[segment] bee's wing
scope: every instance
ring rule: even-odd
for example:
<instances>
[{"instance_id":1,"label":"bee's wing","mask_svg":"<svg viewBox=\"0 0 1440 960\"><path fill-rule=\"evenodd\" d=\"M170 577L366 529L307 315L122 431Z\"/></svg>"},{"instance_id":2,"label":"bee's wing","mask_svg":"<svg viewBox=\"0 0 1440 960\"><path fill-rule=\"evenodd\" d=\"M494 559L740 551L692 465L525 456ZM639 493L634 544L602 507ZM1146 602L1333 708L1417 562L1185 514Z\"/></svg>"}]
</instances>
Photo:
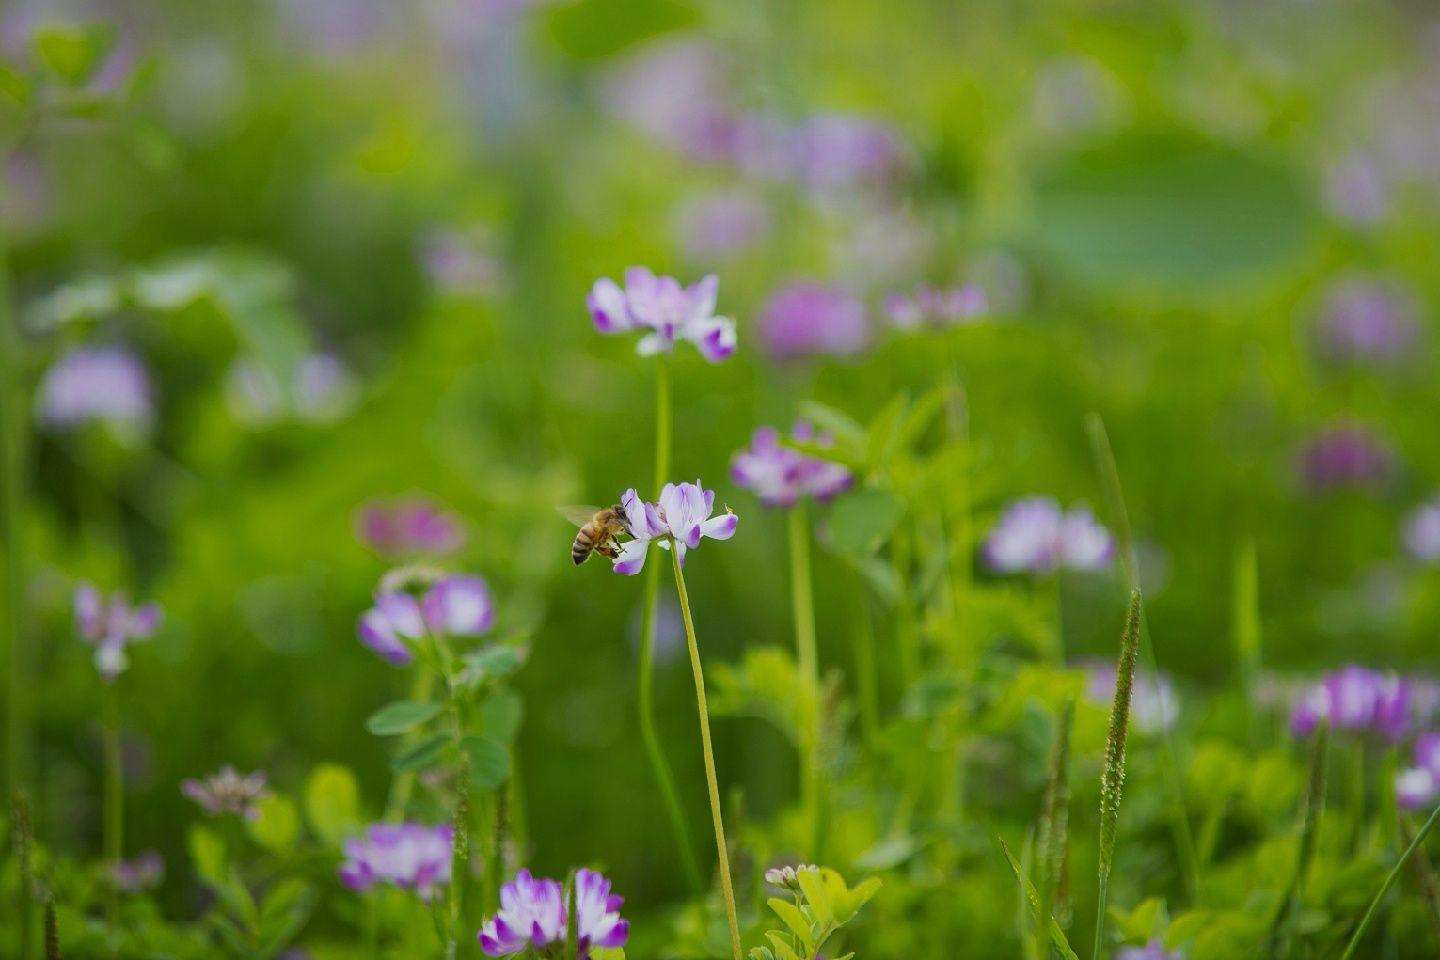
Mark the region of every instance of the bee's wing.
<instances>
[{"instance_id":1,"label":"bee's wing","mask_svg":"<svg viewBox=\"0 0 1440 960\"><path fill-rule=\"evenodd\" d=\"M586 505L556 507L558 512L569 521L578 527L583 526L591 521L600 508L595 506Z\"/></svg>"}]
</instances>

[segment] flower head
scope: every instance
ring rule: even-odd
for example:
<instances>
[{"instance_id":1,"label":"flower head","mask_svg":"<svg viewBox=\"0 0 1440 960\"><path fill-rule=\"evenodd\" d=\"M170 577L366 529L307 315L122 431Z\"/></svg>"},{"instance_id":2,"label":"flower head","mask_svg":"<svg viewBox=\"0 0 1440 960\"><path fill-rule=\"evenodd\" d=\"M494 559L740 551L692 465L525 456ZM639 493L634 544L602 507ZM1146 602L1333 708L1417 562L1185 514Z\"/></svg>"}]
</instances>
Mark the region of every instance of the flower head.
<instances>
[{"instance_id":1,"label":"flower head","mask_svg":"<svg viewBox=\"0 0 1440 960\"><path fill-rule=\"evenodd\" d=\"M112 863L109 870L110 879L116 889L122 892L131 893L152 889L160 884L164 876L165 865L163 858L157 851L148 850L129 860L119 860Z\"/></svg>"},{"instance_id":2,"label":"flower head","mask_svg":"<svg viewBox=\"0 0 1440 960\"><path fill-rule=\"evenodd\" d=\"M627 576L637 573L642 569L652 539L665 549L675 549L679 562L683 564L687 550L698 546L703 536L725 541L733 536L739 519L728 507L723 515L712 517L715 491L703 488L698 480L694 483L666 484L656 503L641 501L633 488L627 490L620 498L632 539L623 544L614 562L614 571Z\"/></svg>"},{"instance_id":3,"label":"flower head","mask_svg":"<svg viewBox=\"0 0 1440 960\"><path fill-rule=\"evenodd\" d=\"M1389 741L1400 739L1414 727L1414 716L1410 684L1407 679L1351 664L1327 674L1300 695L1291 710L1290 727L1295 736L1308 736L1323 718L1333 730L1355 733L1370 733Z\"/></svg>"},{"instance_id":4,"label":"flower head","mask_svg":"<svg viewBox=\"0 0 1440 960\"><path fill-rule=\"evenodd\" d=\"M374 605L359 616L357 630L360 641L392 664L405 666L414 658L411 644L427 635L478 636L489 630L494 621L494 607L486 581L477 576L449 574L436 578L420 596L383 582Z\"/></svg>"},{"instance_id":5,"label":"flower head","mask_svg":"<svg viewBox=\"0 0 1440 960\"><path fill-rule=\"evenodd\" d=\"M241 776L231 765L226 764L217 772L202 780L186 779L181 784L181 794L197 803L210 815L233 814L252 821L257 815L257 802L268 794L265 773L257 771Z\"/></svg>"},{"instance_id":6,"label":"flower head","mask_svg":"<svg viewBox=\"0 0 1440 960\"><path fill-rule=\"evenodd\" d=\"M908 294L899 292L892 293L885 300L885 312L892 325L898 329L912 331L924 328L946 328L972 321L986 310L987 300L984 290L976 284L968 283L959 287L947 289L923 286Z\"/></svg>"},{"instance_id":7,"label":"flower head","mask_svg":"<svg viewBox=\"0 0 1440 960\"><path fill-rule=\"evenodd\" d=\"M1015 501L1004 512L982 546L983 556L991 569L1003 573L1021 572L1042 573L1061 567L1091 571L1101 569L1109 562L1113 552L1113 541L1108 531L1096 522L1087 508L1078 505L1066 513L1052 497L1034 496Z\"/></svg>"},{"instance_id":8,"label":"flower head","mask_svg":"<svg viewBox=\"0 0 1440 960\"><path fill-rule=\"evenodd\" d=\"M558 881L547 878L536 878L522 868L513 880L502 885L500 893L501 908L495 916L485 921L477 935L482 949L488 956L506 956L531 947L538 951L564 944L568 933L569 913L564 889ZM602 874L582 868L576 872L574 879L576 936L580 958L589 958L591 947L620 947L626 942L629 923L617 914L623 898L611 893L611 882Z\"/></svg>"},{"instance_id":9,"label":"flower head","mask_svg":"<svg viewBox=\"0 0 1440 960\"><path fill-rule=\"evenodd\" d=\"M853 481L853 473L843 465L805 454L781 444L778 432L765 426L754 431L750 448L736 452L731 461L731 478L739 485L755 492L762 503L768 506L789 506L797 502L802 496L809 495L822 502L832 498L849 487ZM793 428L792 435L796 440L812 441L821 446L833 446L833 439L823 434L817 435L808 422L800 421Z\"/></svg>"},{"instance_id":10,"label":"flower head","mask_svg":"<svg viewBox=\"0 0 1440 960\"><path fill-rule=\"evenodd\" d=\"M586 299L586 304L598 332L609 334L637 331L643 334L636 347L640 355L670 353L677 340L689 340L710 362L719 362L734 352L736 345L735 325L732 320L714 314L719 279L712 274L685 288L674 277L654 275L648 268L635 266L625 272L623 288L608 277L597 280Z\"/></svg>"},{"instance_id":11,"label":"flower head","mask_svg":"<svg viewBox=\"0 0 1440 960\"><path fill-rule=\"evenodd\" d=\"M1394 456L1391 450L1363 425L1357 422L1345 422L1329 426L1315 435L1302 450L1300 464L1302 479L1310 492L1319 493L1346 488L1372 488L1380 485L1391 476L1394 465Z\"/></svg>"},{"instance_id":12,"label":"flower head","mask_svg":"<svg viewBox=\"0 0 1440 960\"><path fill-rule=\"evenodd\" d=\"M1391 361L1402 359L1417 338L1419 329L1418 311L1412 294L1395 283L1359 275L1348 275L1335 280L1326 290L1316 329L1319 350L1326 358L1336 362L1355 361Z\"/></svg>"},{"instance_id":13,"label":"flower head","mask_svg":"<svg viewBox=\"0 0 1440 960\"><path fill-rule=\"evenodd\" d=\"M430 826L408 822L406 823L372 823L363 836L349 839L344 844L345 860L339 868L340 879L349 889L361 891L381 883L415 891L423 900L429 900L434 888L451 882L452 828L449 824Z\"/></svg>"},{"instance_id":14,"label":"flower head","mask_svg":"<svg viewBox=\"0 0 1440 960\"><path fill-rule=\"evenodd\" d=\"M429 500L417 496L393 501L371 501L363 505L357 514L356 525L358 536L372 549L387 556L445 556L456 552L465 542L465 531L458 517L442 510Z\"/></svg>"},{"instance_id":15,"label":"flower head","mask_svg":"<svg viewBox=\"0 0 1440 960\"><path fill-rule=\"evenodd\" d=\"M145 367L134 353L122 347L77 347L60 357L44 374L38 387L36 415L42 425L61 429L77 427L92 422L99 422L121 432L135 433L147 430L153 415L150 377Z\"/></svg>"},{"instance_id":16,"label":"flower head","mask_svg":"<svg viewBox=\"0 0 1440 960\"><path fill-rule=\"evenodd\" d=\"M783 360L819 355L855 355L864 350L871 338L863 302L841 288L813 282L797 282L782 287L774 293L759 317L760 336L767 353L773 358Z\"/></svg>"},{"instance_id":17,"label":"flower head","mask_svg":"<svg viewBox=\"0 0 1440 960\"><path fill-rule=\"evenodd\" d=\"M104 680L113 681L128 665L126 648L130 643L150 638L159 625L160 609L154 602L132 606L125 595L118 591L106 597L90 583L82 582L76 585L73 597L73 607L75 627L80 636L95 647L95 664Z\"/></svg>"},{"instance_id":18,"label":"flower head","mask_svg":"<svg viewBox=\"0 0 1440 960\"><path fill-rule=\"evenodd\" d=\"M1153 938L1142 947L1124 947L1117 951L1115 960L1181 960L1182 955L1178 950L1174 951L1166 950L1160 938Z\"/></svg>"}]
</instances>

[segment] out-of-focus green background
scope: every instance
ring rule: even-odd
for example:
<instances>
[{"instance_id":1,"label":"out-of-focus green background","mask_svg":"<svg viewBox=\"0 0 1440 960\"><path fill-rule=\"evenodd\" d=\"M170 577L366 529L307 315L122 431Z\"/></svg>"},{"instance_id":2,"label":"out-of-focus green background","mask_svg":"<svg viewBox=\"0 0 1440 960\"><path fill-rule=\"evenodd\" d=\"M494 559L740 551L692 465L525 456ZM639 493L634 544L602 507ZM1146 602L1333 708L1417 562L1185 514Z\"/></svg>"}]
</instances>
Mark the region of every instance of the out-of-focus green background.
<instances>
[{"instance_id":1,"label":"out-of-focus green background","mask_svg":"<svg viewBox=\"0 0 1440 960\"><path fill-rule=\"evenodd\" d=\"M686 348L676 353L675 479L702 477L743 519L733 542L699 550L689 568L701 642L712 662L732 661L746 645L790 642L783 520L727 481L728 459L758 424L788 424L808 397L868 420L898 389L918 394L934 383L933 345L888 330L880 300L921 281L979 280L992 298L991 319L960 332L983 530L1005 499L1033 492L1100 502L1082 419L1092 409L1105 417L1149 575L1149 625L1186 690L1221 684L1234 668L1224 648L1234 552L1249 535L1258 542L1267 667L1308 671L1346 660L1434 667L1440 586L1401 550L1402 519L1440 480L1434 330L1440 187L1440 24L1421 3L1047 2L591 0L532 4L486 0L65 3L10 0L0 12L0 38L12 50L42 21L109 23L114 42L95 84L123 101L105 116L62 118L28 134L7 165L3 217L15 297L23 317L43 316L84 281L206 258L273 272L283 303L246 335L206 298L163 314L123 305L94 323L30 335L37 357L72 339L130 343L155 377L156 423L147 443L39 433L27 527L35 576L42 833L61 851L94 847L97 745L91 652L71 635L69 590L81 575L161 602L167 624L123 678L130 779L129 844L180 854L176 821L193 814L175 783L229 761L291 784L322 759L351 765L377 812L388 778L385 756L361 724L408 681L356 643L353 625L386 565L356 540L354 513L370 497L422 494L465 517L470 539L455 565L490 579L506 627L535 627L518 761L538 869L598 859L639 910L682 892L633 720L637 582L592 564L571 570L558 503L607 502L652 474L652 376L627 339L597 336L582 303L593 280L641 263L688 280L718 272L720 310L738 320L738 355L714 367ZM815 191L700 151L682 135L714 105L789 121L835 113L884 124L898 145L899 169L884 184ZM307 341L340 358L354 377L354 405L323 423L285 416L257 427L237 415L227 373L248 336ZM796 278L834 282L866 301L873 344L853 358L775 362L762 351L756 320L775 288ZM1333 283L1371 277L1410 298L1420 330L1402 357L1382 364L1327 364L1313 337ZM743 787L749 813L763 819L793 794L793 765L783 741L760 720L716 720L722 783ZM1377 488L1313 493L1298 472L1302 447L1327 424L1362 422L1393 452L1393 470ZM659 666L661 725L695 824L706 822L687 665L671 654ZM1071 653L1113 651L1120 585L1103 576L1065 584ZM822 662L844 668L849 580L822 549L815 570ZM692 204L739 191L768 227L731 250L709 249ZM183 908L184 873L174 870L165 895ZM661 647L678 653L672 620Z\"/></svg>"}]
</instances>

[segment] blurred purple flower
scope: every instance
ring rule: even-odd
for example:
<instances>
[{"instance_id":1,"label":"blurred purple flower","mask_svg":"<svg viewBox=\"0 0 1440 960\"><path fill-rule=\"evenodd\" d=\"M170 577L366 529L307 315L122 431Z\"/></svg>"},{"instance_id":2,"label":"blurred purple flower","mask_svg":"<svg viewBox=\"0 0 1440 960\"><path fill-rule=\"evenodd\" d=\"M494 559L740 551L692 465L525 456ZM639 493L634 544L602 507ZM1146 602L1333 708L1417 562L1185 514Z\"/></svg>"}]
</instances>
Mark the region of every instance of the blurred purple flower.
<instances>
[{"instance_id":1,"label":"blurred purple flower","mask_svg":"<svg viewBox=\"0 0 1440 960\"><path fill-rule=\"evenodd\" d=\"M513 880L501 886L499 912L483 924L477 936L483 950L489 956L507 956L531 948L540 952L563 945L568 932L568 908L565 891L559 882L548 878L536 878L523 868ZM611 882L602 874L582 868L574 873L576 935L579 959L586 960L592 947L619 948L627 940L629 923L617 913L624 900L611 892Z\"/></svg>"},{"instance_id":2,"label":"blurred purple flower","mask_svg":"<svg viewBox=\"0 0 1440 960\"><path fill-rule=\"evenodd\" d=\"M304 422L324 424L342 419L353 407L359 392L355 378L339 358L327 353L312 353L302 358L293 368L288 391L271 368L249 357L236 358L229 369L225 386L227 407L235 420L252 427L268 426L290 413Z\"/></svg>"},{"instance_id":3,"label":"blurred purple flower","mask_svg":"<svg viewBox=\"0 0 1440 960\"><path fill-rule=\"evenodd\" d=\"M357 633L362 643L396 666L406 665L414 658L410 644L428 635L479 636L493 626L495 611L487 583L479 576L450 574L439 577L420 597L406 591L382 589L377 595L375 605L360 615L357 625Z\"/></svg>"},{"instance_id":4,"label":"blurred purple flower","mask_svg":"<svg viewBox=\"0 0 1440 960\"><path fill-rule=\"evenodd\" d=\"M317 352L305 356L296 367L294 389L295 410L302 420L313 423L332 423L344 417L353 408L358 395L356 379L347 366L334 354Z\"/></svg>"},{"instance_id":5,"label":"blurred purple flower","mask_svg":"<svg viewBox=\"0 0 1440 960\"><path fill-rule=\"evenodd\" d=\"M847 489L853 483L853 473L843 465L805 454L781 444L778 430L763 427L755 429L750 447L737 452L732 458L730 476L735 483L754 492L765 506L791 506L806 494L821 502L827 501ZM825 447L833 446L833 438L823 434L817 435L810 423L801 420L791 429L794 440L812 442Z\"/></svg>"},{"instance_id":6,"label":"blurred purple flower","mask_svg":"<svg viewBox=\"0 0 1440 960\"><path fill-rule=\"evenodd\" d=\"M690 198L675 213L675 231L686 256L694 260L707 260L732 255L752 245L769 232L771 225L769 213L760 197L747 189L732 189L711 192Z\"/></svg>"},{"instance_id":7,"label":"blurred purple flower","mask_svg":"<svg viewBox=\"0 0 1440 960\"><path fill-rule=\"evenodd\" d=\"M247 820L253 820L258 814L256 804L267 795L266 775L258 770L242 777L231 765L225 764L215 773L202 780L188 779L181 782L181 793L198 804L209 815L232 814Z\"/></svg>"},{"instance_id":8,"label":"blurred purple flower","mask_svg":"<svg viewBox=\"0 0 1440 960\"><path fill-rule=\"evenodd\" d=\"M782 287L774 293L759 316L759 335L766 352L774 359L786 360L818 355L854 355L863 351L869 343L870 334L864 306L860 300L840 288L814 282L795 282Z\"/></svg>"},{"instance_id":9,"label":"blurred purple flower","mask_svg":"<svg viewBox=\"0 0 1440 960\"><path fill-rule=\"evenodd\" d=\"M1440 495L1417 507L1405 520L1402 535L1405 544L1412 556L1421 561L1429 563L1440 561Z\"/></svg>"},{"instance_id":10,"label":"blurred purple flower","mask_svg":"<svg viewBox=\"0 0 1440 960\"><path fill-rule=\"evenodd\" d=\"M1380 485L1391 476L1394 465L1394 457L1389 447L1384 444L1364 425L1358 422L1341 422L1325 427L1307 442L1300 455L1300 472L1306 487L1314 494L1345 488L1372 488Z\"/></svg>"},{"instance_id":11,"label":"blurred purple flower","mask_svg":"<svg viewBox=\"0 0 1440 960\"><path fill-rule=\"evenodd\" d=\"M491 244L487 233L477 228L466 230L443 229L433 231L420 243L420 259L431 281L442 290L452 293L478 297L493 294L501 288L504 278L503 265L491 250Z\"/></svg>"},{"instance_id":12,"label":"blurred purple flower","mask_svg":"<svg viewBox=\"0 0 1440 960\"><path fill-rule=\"evenodd\" d=\"M613 567L615 573L632 576L642 569L652 540L665 549L674 549L680 563L684 563L687 550L697 547L704 536L724 541L733 537L739 518L729 509L718 517L712 517L715 491L703 488L699 479L694 483L666 483L656 503L642 501L633 488L626 490L621 499L632 539L622 545Z\"/></svg>"},{"instance_id":13,"label":"blurred purple flower","mask_svg":"<svg viewBox=\"0 0 1440 960\"><path fill-rule=\"evenodd\" d=\"M439 557L453 554L463 546L466 536L461 520L453 514L443 511L431 501L419 496L391 501L371 500L359 509L356 522L357 534L366 545L377 552L390 557L422 555Z\"/></svg>"},{"instance_id":14,"label":"blurred purple flower","mask_svg":"<svg viewBox=\"0 0 1440 960\"><path fill-rule=\"evenodd\" d=\"M141 892L158 886L163 880L165 867L163 858L157 851L148 850L129 860L120 860L110 864L110 879L116 889L125 893Z\"/></svg>"},{"instance_id":15,"label":"blurred purple flower","mask_svg":"<svg viewBox=\"0 0 1440 960\"><path fill-rule=\"evenodd\" d=\"M1418 309L1413 295L1398 284L1352 273L1337 279L1327 286L1316 329L1319 350L1324 357L1335 362L1376 361L1392 361L1404 357L1417 338L1419 328Z\"/></svg>"},{"instance_id":16,"label":"blurred purple flower","mask_svg":"<svg viewBox=\"0 0 1440 960\"><path fill-rule=\"evenodd\" d=\"M1132 689L1131 720L1137 732L1147 735L1172 730L1179 716L1179 702L1171 678L1163 672L1155 675L1141 670L1135 674ZM1086 679L1086 698L1095 704L1108 707L1114 700L1116 677L1115 663L1097 660L1085 665Z\"/></svg>"},{"instance_id":17,"label":"blurred purple flower","mask_svg":"<svg viewBox=\"0 0 1440 960\"><path fill-rule=\"evenodd\" d=\"M719 362L734 352L736 345L735 325L729 318L714 315L718 279L711 274L685 288L673 277L656 275L646 268L637 266L626 269L623 288L608 278L597 279L585 303L599 332L609 334L637 331L644 334L636 345L641 356L670 352L677 340L689 340L710 362Z\"/></svg>"},{"instance_id":18,"label":"blurred purple flower","mask_svg":"<svg viewBox=\"0 0 1440 960\"><path fill-rule=\"evenodd\" d=\"M1364 226L1373 225L1384 218L1390 202L1390 187L1385 173L1372 155L1356 150L1331 163L1324 172L1323 196L1326 207L1332 215L1343 222Z\"/></svg>"},{"instance_id":19,"label":"blurred purple flower","mask_svg":"<svg viewBox=\"0 0 1440 960\"><path fill-rule=\"evenodd\" d=\"M1327 674L1301 694L1292 707L1289 724L1293 736L1308 736L1323 718L1333 730L1351 733L1373 734L1393 743L1414 729L1414 715L1409 681L1394 674L1388 674L1351 664Z\"/></svg>"},{"instance_id":20,"label":"blurred purple flower","mask_svg":"<svg viewBox=\"0 0 1440 960\"><path fill-rule=\"evenodd\" d=\"M1183 955L1179 950L1171 951L1165 949L1162 941L1158 938L1153 938L1142 947L1122 947L1116 953L1116 960L1182 960Z\"/></svg>"},{"instance_id":21,"label":"blurred purple flower","mask_svg":"<svg viewBox=\"0 0 1440 960\"><path fill-rule=\"evenodd\" d=\"M852 190L859 186L883 184L897 176L904 169L905 157L899 139L888 125L871 119L839 113L820 113L807 118L792 133L796 177L805 187L822 192Z\"/></svg>"},{"instance_id":22,"label":"blurred purple flower","mask_svg":"<svg viewBox=\"0 0 1440 960\"><path fill-rule=\"evenodd\" d=\"M1414 745L1414 765L1399 772L1395 781L1395 794L1397 804L1406 809L1415 809L1430 806L1440 795L1440 734L1430 732L1418 736Z\"/></svg>"},{"instance_id":23,"label":"blurred purple flower","mask_svg":"<svg viewBox=\"0 0 1440 960\"><path fill-rule=\"evenodd\" d=\"M43 426L65 429L96 421L126 433L145 432L153 417L151 382L145 367L134 353L122 347L75 347L58 359L44 373L37 389L37 418Z\"/></svg>"},{"instance_id":24,"label":"blurred purple flower","mask_svg":"<svg viewBox=\"0 0 1440 960\"><path fill-rule=\"evenodd\" d=\"M729 161L736 155L737 120L724 95L723 59L714 45L698 40L678 40L649 44L626 62L607 79L604 99L615 114L666 145L702 160Z\"/></svg>"},{"instance_id":25,"label":"blurred purple flower","mask_svg":"<svg viewBox=\"0 0 1440 960\"><path fill-rule=\"evenodd\" d=\"M982 556L991 570L1004 573L1020 572L1045 573L1060 567L1091 571L1103 569L1112 558L1114 545L1110 533L1095 521L1087 507L1075 506L1067 514L1052 497L1032 496L1012 502L1004 511L982 546Z\"/></svg>"},{"instance_id":26,"label":"blurred purple flower","mask_svg":"<svg viewBox=\"0 0 1440 960\"><path fill-rule=\"evenodd\" d=\"M124 593L116 591L107 598L92 584L83 581L77 584L73 596L73 611L75 627L80 636L95 648L95 664L103 680L112 681L129 665L126 649L129 644L151 637L159 625L161 609L153 602L132 606Z\"/></svg>"},{"instance_id":27,"label":"blurred purple flower","mask_svg":"<svg viewBox=\"0 0 1440 960\"><path fill-rule=\"evenodd\" d=\"M966 284L946 290L924 285L908 294L899 292L892 293L886 297L884 305L886 314L892 325L898 329L912 331L923 328L945 328L972 321L987 309L987 300L984 290L974 284Z\"/></svg>"},{"instance_id":28,"label":"blurred purple flower","mask_svg":"<svg viewBox=\"0 0 1440 960\"><path fill-rule=\"evenodd\" d=\"M402 823L376 823L369 826L363 836L347 839L342 847L346 858L339 868L339 878L350 890L363 891L377 884L387 884L416 892L422 900L429 901L436 886L450 883L452 865L452 828L448 823L432 826L406 822Z\"/></svg>"}]
</instances>

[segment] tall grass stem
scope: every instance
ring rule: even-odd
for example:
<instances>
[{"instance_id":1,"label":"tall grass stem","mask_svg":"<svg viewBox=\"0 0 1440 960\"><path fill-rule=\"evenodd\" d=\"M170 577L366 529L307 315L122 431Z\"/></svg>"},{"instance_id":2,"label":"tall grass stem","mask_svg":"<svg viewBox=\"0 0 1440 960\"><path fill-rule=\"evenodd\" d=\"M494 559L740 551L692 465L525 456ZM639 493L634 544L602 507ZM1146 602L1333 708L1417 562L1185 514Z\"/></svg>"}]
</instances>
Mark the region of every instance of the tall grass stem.
<instances>
[{"instance_id":1,"label":"tall grass stem","mask_svg":"<svg viewBox=\"0 0 1440 960\"><path fill-rule=\"evenodd\" d=\"M1381 887L1371 902L1339 960L1350 960L1354 955L1382 901L1396 881L1402 869L1419 848L1440 818L1440 806L1437 806L1407 846L1405 850L1387 875Z\"/></svg>"},{"instance_id":2,"label":"tall grass stem","mask_svg":"<svg viewBox=\"0 0 1440 960\"><path fill-rule=\"evenodd\" d=\"M1112 869L1125 772L1125 754L1135 671L1140 640L1139 635L1141 597L1139 589L1132 589L1122 636L1116 671L1115 693L1109 722L1101 781L1101 800L1099 836L1098 895L1093 957L1097 960L1102 957L1104 921L1109 878Z\"/></svg>"}]
</instances>

